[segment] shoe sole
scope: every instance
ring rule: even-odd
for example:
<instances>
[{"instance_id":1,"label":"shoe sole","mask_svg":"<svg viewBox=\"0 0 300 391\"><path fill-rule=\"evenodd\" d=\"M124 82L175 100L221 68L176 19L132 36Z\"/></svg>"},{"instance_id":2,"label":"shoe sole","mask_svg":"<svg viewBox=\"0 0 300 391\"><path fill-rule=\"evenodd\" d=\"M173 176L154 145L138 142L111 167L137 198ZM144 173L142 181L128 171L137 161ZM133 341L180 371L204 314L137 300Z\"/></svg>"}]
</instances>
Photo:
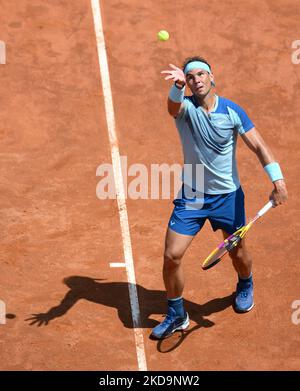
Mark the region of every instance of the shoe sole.
<instances>
[{"instance_id":1,"label":"shoe sole","mask_svg":"<svg viewBox=\"0 0 300 391\"><path fill-rule=\"evenodd\" d=\"M246 313L250 311L254 306L254 301L250 308L244 310L240 309L235 306L235 308L236 312L241 313Z\"/></svg>"},{"instance_id":2,"label":"shoe sole","mask_svg":"<svg viewBox=\"0 0 300 391\"><path fill-rule=\"evenodd\" d=\"M189 326L189 316L187 313L187 318L182 325L181 325L177 327L169 333L169 334L162 337L158 337L154 335L151 334L150 337L155 338L153 339L160 340L165 339L169 337L175 333L177 331L181 331L187 329Z\"/></svg>"},{"instance_id":3,"label":"shoe sole","mask_svg":"<svg viewBox=\"0 0 300 391\"><path fill-rule=\"evenodd\" d=\"M187 313L187 317L184 323L180 326L175 329L174 329L172 333L174 333L176 331L184 330L188 328L189 326L189 317Z\"/></svg>"}]
</instances>

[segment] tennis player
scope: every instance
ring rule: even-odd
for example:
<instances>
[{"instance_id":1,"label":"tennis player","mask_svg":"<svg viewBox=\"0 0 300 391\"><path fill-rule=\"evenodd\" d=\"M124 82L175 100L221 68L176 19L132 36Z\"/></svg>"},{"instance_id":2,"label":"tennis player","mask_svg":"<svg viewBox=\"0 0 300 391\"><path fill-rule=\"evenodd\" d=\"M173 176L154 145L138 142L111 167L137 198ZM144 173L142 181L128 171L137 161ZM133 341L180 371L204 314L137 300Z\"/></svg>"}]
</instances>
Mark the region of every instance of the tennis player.
<instances>
[{"instance_id":1,"label":"tennis player","mask_svg":"<svg viewBox=\"0 0 300 391\"><path fill-rule=\"evenodd\" d=\"M281 170L272 153L246 113L240 106L230 100L216 94L214 78L210 65L205 59L197 56L186 59L182 69L170 63L170 69L161 72L166 75L165 79L173 82L168 99L168 112L174 119L180 136L184 154L184 163L193 167L200 165L204 168L202 177L197 176L197 169L187 172L183 171L183 187L180 197L174 200L174 209L169 221L165 242L163 277L168 299L168 310L165 319L152 330L151 336L160 339L170 336L174 331L186 329L189 325L189 316L185 310L183 301L184 277L181 262L183 256L196 234L200 231L207 219L214 230L221 229L225 238L245 224L244 194L239 180L235 155L238 134L250 149L255 153L274 187L270 195L275 207L287 200L287 190ZM238 280L234 302L235 310L242 313L250 311L254 305L253 294L252 261L243 239L235 249L229 253L238 276ZM186 85L193 95L185 96Z\"/></svg>"}]
</instances>

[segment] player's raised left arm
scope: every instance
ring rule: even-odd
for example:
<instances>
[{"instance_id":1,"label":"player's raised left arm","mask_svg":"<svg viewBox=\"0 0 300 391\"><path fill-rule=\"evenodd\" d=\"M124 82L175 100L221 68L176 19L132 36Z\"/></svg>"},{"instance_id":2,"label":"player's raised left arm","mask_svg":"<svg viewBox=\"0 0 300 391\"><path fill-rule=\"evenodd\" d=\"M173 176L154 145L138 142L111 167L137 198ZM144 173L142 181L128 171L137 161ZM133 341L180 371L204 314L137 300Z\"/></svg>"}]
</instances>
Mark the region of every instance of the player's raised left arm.
<instances>
[{"instance_id":1,"label":"player's raised left arm","mask_svg":"<svg viewBox=\"0 0 300 391\"><path fill-rule=\"evenodd\" d=\"M287 191L285 182L279 165L276 161L270 149L264 140L255 127L252 128L252 129L242 134L241 136L247 146L256 154L264 169L273 183L274 187L270 195L270 199L273 201L276 206L283 203L287 200Z\"/></svg>"},{"instance_id":2,"label":"player's raised left arm","mask_svg":"<svg viewBox=\"0 0 300 391\"><path fill-rule=\"evenodd\" d=\"M184 90L186 83L185 76L182 70L173 64L169 64L170 68L169 70L163 70L161 73L165 75L165 80L171 80L175 83L172 87L168 99L168 110L169 114L175 118L184 110Z\"/></svg>"}]
</instances>

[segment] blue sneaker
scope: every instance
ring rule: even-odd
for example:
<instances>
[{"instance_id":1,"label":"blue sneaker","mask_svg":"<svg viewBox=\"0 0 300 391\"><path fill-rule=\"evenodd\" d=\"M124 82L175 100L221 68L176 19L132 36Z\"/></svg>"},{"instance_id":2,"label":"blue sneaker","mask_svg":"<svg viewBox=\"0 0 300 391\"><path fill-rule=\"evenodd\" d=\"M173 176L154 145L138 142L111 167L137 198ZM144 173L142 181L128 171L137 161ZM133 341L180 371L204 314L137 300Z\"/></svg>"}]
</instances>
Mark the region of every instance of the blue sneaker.
<instances>
[{"instance_id":1,"label":"blue sneaker","mask_svg":"<svg viewBox=\"0 0 300 391\"><path fill-rule=\"evenodd\" d=\"M174 308L170 307L169 307L167 316L166 317L163 322L158 325L153 329L151 334L150 337L157 339L163 339L168 337L172 335L175 331L180 330L185 330L189 325L189 318L188 313L185 313L185 317L183 318L176 315L176 312Z\"/></svg>"},{"instance_id":2,"label":"blue sneaker","mask_svg":"<svg viewBox=\"0 0 300 391\"><path fill-rule=\"evenodd\" d=\"M246 312L250 311L253 307L254 306L253 293L253 284L251 280L246 281L240 280L238 281L235 300L235 308L237 312Z\"/></svg>"}]
</instances>

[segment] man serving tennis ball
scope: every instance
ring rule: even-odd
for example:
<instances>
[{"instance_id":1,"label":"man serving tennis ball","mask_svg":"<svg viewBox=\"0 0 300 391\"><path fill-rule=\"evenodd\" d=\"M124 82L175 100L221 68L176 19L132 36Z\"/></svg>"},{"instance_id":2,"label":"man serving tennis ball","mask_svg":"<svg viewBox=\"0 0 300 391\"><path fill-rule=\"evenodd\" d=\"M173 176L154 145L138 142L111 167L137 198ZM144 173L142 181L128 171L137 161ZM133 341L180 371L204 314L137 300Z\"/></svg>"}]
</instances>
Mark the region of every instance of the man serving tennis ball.
<instances>
[{"instance_id":1,"label":"man serving tennis ball","mask_svg":"<svg viewBox=\"0 0 300 391\"><path fill-rule=\"evenodd\" d=\"M276 207L287 199L287 191L280 167L269 148L243 109L233 102L216 94L213 74L209 63L201 57L191 57L185 61L182 69L170 63L170 69L161 72L166 75L165 80L173 81L168 100L168 111L174 118L181 139L184 155L184 162L193 166L201 164L204 170L203 178L199 181L194 169L191 175L184 170L181 197L174 200L174 209L170 219L166 235L163 270L163 275L168 301L168 311L165 320L153 329L151 336L160 339L170 336L174 331L186 329L189 325L189 317L184 308L182 295L184 286L184 279L181 263L181 259L194 237L202 228L207 218L210 222L213 230L221 229L225 238L245 224L244 194L239 181L235 156L237 138L239 134L248 147L255 153L274 186L269 198ZM235 298L235 309L239 312L246 312L251 310L254 304L253 297L252 261L244 239L229 253L238 276L238 280ZM186 85L191 91L193 96L184 96Z\"/></svg>"}]
</instances>

